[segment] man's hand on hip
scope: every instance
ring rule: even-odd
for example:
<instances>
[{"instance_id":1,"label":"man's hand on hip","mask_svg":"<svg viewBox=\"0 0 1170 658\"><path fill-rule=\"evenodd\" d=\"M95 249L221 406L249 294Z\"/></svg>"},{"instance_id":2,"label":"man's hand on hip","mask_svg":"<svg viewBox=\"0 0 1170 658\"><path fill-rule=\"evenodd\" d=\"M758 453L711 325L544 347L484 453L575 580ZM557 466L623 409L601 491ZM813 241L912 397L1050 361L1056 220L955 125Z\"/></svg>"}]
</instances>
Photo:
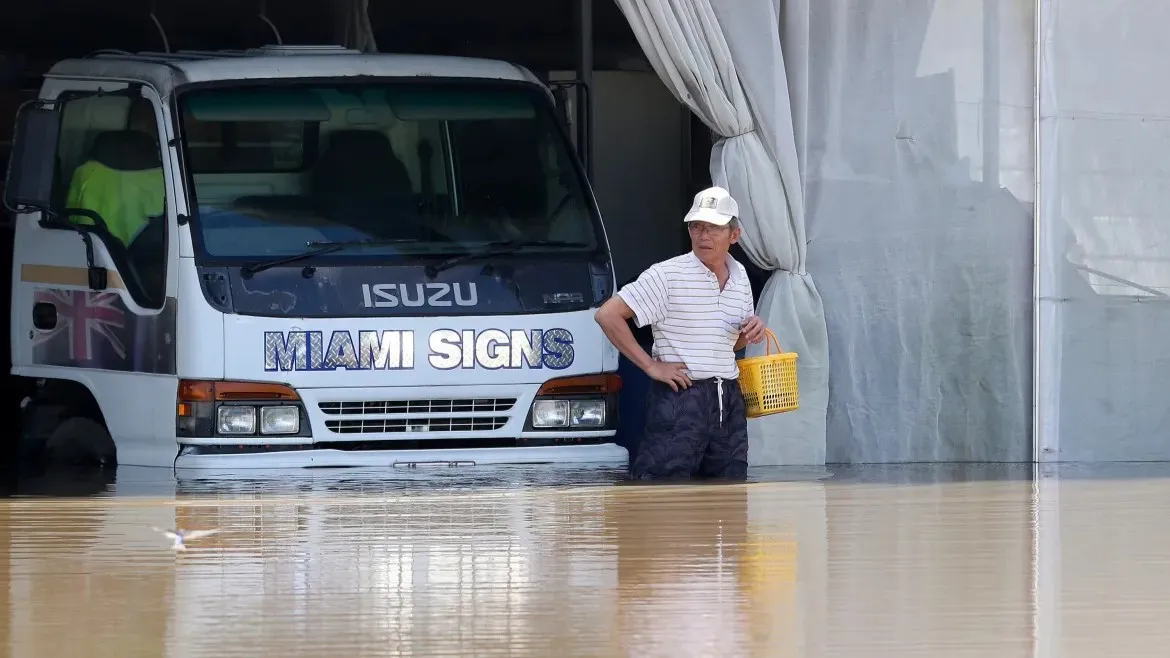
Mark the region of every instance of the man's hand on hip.
<instances>
[{"instance_id":1,"label":"man's hand on hip","mask_svg":"<svg viewBox=\"0 0 1170 658\"><path fill-rule=\"evenodd\" d=\"M677 392L681 389L685 389L690 387L692 383L690 379L685 372L686 368L684 364L655 361L647 370L647 374L654 380L664 383L671 387L673 391Z\"/></svg>"},{"instance_id":2,"label":"man's hand on hip","mask_svg":"<svg viewBox=\"0 0 1170 658\"><path fill-rule=\"evenodd\" d=\"M760 318L755 315L751 315L741 326L740 338L748 343L757 344L763 341L765 337L766 327Z\"/></svg>"}]
</instances>

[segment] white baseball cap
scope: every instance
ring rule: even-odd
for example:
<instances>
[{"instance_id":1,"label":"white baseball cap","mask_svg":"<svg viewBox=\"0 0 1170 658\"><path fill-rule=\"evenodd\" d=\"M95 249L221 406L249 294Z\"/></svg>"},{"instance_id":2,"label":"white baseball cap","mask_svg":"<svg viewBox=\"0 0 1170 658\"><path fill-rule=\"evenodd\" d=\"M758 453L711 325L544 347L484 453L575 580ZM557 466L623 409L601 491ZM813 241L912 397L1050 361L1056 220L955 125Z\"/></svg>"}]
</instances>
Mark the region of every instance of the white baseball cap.
<instances>
[{"instance_id":1,"label":"white baseball cap","mask_svg":"<svg viewBox=\"0 0 1170 658\"><path fill-rule=\"evenodd\" d=\"M734 218L738 217L738 204L726 189L716 186L704 190L695 195L691 208L683 220L687 223L699 221L719 226L725 226Z\"/></svg>"}]
</instances>

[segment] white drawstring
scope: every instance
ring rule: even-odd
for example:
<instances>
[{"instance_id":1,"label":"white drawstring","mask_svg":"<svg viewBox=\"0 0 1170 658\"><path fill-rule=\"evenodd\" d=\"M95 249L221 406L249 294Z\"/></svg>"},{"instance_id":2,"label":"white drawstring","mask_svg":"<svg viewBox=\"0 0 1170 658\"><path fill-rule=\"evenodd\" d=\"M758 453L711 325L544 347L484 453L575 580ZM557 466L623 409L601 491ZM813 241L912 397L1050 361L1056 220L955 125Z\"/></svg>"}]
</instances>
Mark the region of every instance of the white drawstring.
<instances>
[{"instance_id":1,"label":"white drawstring","mask_svg":"<svg viewBox=\"0 0 1170 658\"><path fill-rule=\"evenodd\" d=\"M723 379L720 377L715 377L717 389L719 416L719 424L722 425L723 407Z\"/></svg>"}]
</instances>

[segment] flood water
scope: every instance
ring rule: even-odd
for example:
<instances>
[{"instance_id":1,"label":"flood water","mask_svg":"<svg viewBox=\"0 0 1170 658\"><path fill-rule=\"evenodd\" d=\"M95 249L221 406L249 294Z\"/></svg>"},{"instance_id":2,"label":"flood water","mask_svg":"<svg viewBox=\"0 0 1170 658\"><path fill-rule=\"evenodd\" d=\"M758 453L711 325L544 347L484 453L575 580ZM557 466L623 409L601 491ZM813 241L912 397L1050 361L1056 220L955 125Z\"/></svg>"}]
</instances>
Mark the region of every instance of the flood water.
<instances>
[{"instance_id":1,"label":"flood water","mask_svg":"<svg viewBox=\"0 0 1170 658\"><path fill-rule=\"evenodd\" d=\"M120 469L114 482L78 475L68 479L23 477L0 504L0 656L624 656L768 656L951 656L1165 656L1170 637L1170 467L1048 468L1036 479L1031 465L778 468L755 470L747 484L638 485L623 482L622 473L546 467L424 471L293 471L281 473L174 473L164 469ZM179 552L150 527L219 530Z\"/></svg>"}]
</instances>

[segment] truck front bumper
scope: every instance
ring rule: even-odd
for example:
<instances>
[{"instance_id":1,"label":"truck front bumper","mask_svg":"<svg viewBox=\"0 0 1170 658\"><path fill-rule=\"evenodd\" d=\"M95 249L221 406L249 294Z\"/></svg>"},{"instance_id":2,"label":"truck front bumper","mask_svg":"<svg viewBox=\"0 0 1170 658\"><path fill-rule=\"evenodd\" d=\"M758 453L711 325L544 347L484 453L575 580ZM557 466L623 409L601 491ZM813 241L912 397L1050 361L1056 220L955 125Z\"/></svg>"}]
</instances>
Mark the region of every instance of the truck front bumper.
<instances>
[{"instance_id":1,"label":"truck front bumper","mask_svg":"<svg viewBox=\"0 0 1170 658\"><path fill-rule=\"evenodd\" d=\"M175 462L175 468L219 469L252 468L258 469L312 467L426 467L522 464L590 464L624 466L628 463L629 456L626 449L614 443L572 446L384 450L348 450L330 449L327 443L304 449L225 454L200 454L199 449L187 448L181 451Z\"/></svg>"}]
</instances>

